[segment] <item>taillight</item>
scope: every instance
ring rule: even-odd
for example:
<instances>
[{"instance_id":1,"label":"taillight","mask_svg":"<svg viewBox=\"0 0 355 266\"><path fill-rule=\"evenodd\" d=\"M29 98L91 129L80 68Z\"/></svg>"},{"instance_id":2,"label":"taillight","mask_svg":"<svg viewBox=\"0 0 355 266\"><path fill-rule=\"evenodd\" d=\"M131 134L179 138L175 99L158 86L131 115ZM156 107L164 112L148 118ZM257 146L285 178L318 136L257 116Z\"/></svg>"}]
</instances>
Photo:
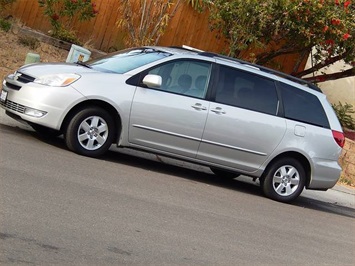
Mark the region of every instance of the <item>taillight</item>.
<instances>
[{"instance_id":1,"label":"taillight","mask_svg":"<svg viewBox=\"0 0 355 266\"><path fill-rule=\"evenodd\" d=\"M339 145L342 149L345 143L345 137L343 133L338 131L332 130L332 132L334 139L338 145Z\"/></svg>"}]
</instances>

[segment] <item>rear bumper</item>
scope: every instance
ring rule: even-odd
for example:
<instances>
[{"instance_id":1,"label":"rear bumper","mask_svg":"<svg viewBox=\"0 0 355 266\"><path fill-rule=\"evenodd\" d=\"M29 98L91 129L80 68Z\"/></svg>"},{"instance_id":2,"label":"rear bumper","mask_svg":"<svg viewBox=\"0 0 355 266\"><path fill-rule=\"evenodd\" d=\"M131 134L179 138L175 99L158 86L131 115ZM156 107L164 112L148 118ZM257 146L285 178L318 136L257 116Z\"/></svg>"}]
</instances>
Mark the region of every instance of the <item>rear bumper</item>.
<instances>
[{"instance_id":1,"label":"rear bumper","mask_svg":"<svg viewBox=\"0 0 355 266\"><path fill-rule=\"evenodd\" d=\"M336 161L327 160L318 158L314 158L313 161L314 163L313 168L311 173L311 177L308 187L307 185L307 189L322 190L326 190L333 187L336 184L340 177L341 171L342 170L338 162Z\"/></svg>"}]
</instances>

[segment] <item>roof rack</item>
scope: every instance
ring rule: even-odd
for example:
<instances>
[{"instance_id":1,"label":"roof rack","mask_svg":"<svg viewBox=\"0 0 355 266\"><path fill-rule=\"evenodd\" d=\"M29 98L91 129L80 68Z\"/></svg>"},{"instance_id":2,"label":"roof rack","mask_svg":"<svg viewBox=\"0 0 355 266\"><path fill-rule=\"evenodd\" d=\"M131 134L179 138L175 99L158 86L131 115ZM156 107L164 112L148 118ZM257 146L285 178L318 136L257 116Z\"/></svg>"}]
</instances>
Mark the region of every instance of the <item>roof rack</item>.
<instances>
[{"instance_id":1,"label":"roof rack","mask_svg":"<svg viewBox=\"0 0 355 266\"><path fill-rule=\"evenodd\" d=\"M265 67L245 61L238 59L230 57L215 53L207 52L200 52L199 55L209 57L215 57L232 61L248 66L259 69L261 71L281 77L308 87L319 92L322 92L320 88L314 84L305 80L290 75L282 72Z\"/></svg>"},{"instance_id":2,"label":"roof rack","mask_svg":"<svg viewBox=\"0 0 355 266\"><path fill-rule=\"evenodd\" d=\"M181 46L170 46L170 48L173 48L185 50L199 53L204 53L204 51L197 48L191 47L192 46L183 45Z\"/></svg>"}]
</instances>

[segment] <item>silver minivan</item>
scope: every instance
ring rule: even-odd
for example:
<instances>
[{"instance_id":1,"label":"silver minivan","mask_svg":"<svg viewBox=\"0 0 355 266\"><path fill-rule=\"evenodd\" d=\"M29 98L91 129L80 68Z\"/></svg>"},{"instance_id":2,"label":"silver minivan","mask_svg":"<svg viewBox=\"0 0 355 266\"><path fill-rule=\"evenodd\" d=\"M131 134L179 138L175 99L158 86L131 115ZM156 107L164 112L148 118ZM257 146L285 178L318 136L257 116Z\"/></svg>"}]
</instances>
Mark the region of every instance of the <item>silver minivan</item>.
<instances>
[{"instance_id":1,"label":"silver minivan","mask_svg":"<svg viewBox=\"0 0 355 266\"><path fill-rule=\"evenodd\" d=\"M129 147L209 166L216 175L228 178L244 175L260 180L261 188L267 197L283 202L288 202L297 198L305 187L309 189L326 190L336 184L341 170L338 161L345 139L339 122L325 95L315 86L305 81L270 69L216 54L176 47L140 47L120 51L85 63L41 63L24 66L4 79L1 94L0 103L10 117L27 122L38 132L46 137L63 135L68 149L82 155L96 157L105 153L113 143L120 147Z\"/></svg>"}]
</instances>

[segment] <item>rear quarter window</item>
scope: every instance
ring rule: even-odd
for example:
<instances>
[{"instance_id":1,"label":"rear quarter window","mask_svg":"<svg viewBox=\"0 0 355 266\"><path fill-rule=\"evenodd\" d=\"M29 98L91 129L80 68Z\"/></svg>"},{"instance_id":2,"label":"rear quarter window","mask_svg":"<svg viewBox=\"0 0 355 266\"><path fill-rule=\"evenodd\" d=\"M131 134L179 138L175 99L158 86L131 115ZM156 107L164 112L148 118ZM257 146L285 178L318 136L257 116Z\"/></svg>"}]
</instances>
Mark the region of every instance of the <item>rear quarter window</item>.
<instances>
[{"instance_id":1,"label":"rear quarter window","mask_svg":"<svg viewBox=\"0 0 355 266\"><path fill-rule=\"evenodd\" d=\"M272 115L276 115L278 107L278 100L275 83L274 81L251 73L221 65L219 66L219 78L216 91L215 102L225 104L254 111Z\"/></svg>"},{"instance_id":2,"label":"rear quarter window","mask_svg":"<svg viewBox=\"0 0 355 266\"><path fill-rule=\"evenodd\" d=\"M312 94L292 86L284 83L280 83L282 99L284 110L285 119L286 118L306 123L317 126L326 128L330 128L328 120L325 112L319 100L316 96Z\"/></svg>"}]
</instances>

